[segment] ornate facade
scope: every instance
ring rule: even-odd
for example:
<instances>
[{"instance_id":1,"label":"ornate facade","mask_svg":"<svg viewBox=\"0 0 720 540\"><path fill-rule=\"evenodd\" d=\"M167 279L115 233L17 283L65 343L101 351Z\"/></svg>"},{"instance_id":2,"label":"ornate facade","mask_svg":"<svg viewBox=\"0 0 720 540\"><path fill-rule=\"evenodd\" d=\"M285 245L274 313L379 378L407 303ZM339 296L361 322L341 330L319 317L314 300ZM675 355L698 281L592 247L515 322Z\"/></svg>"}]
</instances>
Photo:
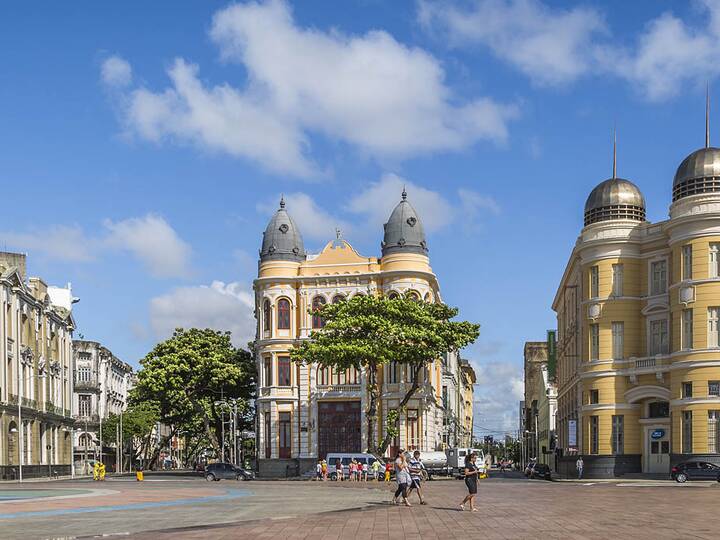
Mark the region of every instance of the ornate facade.
<instances>
[{"instance_id":1,"label":"ornate facade","mask_svg":"<svg viewBox=\"0 0 720 540\"><path fill-rule=\"evenodd\" d=\"M558 323L558 415L559 445L568 454L583 453L586 473L597 476L611 476L628 472L668 473L673 463L700 456L720 463L720 257L720 149L707 146L693 153L682 162L675 175L669 219L658 223L646 222L644 198L635 184L614 176L594 189L585 205L585 224L572 252L553 303ZM571 470L575 456L562 461Z\"/></svg>"},{"instance_id":2,"label":"ornate facade","mask_svg":"<svg viewBox=\"0 0 720 540\"><path fill-rule=\"evenodd\" d=\"M335 451L359 452L366 448L365 412L367 395L364 375L351 370L339 373L313 366L297 365L289 360L289 350L300 340L308 338L312 330L321 328L323 321L307 312L314 306L343 300L359 294L410 295L426 301L441 300L438 281L430 266L426 241L420 219L404 193L386 224L381 258L361 256L348 242L339 238L329 242L318 255L306 254L300 232L281 200L280 207L269 223L263 237L258 276L254 283L257 324L256 354L258 371L257 426L257 446L260 475L289 475L303 472L312 467L317 457ZM442 448L444 410L442 400L443 360L439 359L425 372L423 384L401 415L401 430L388 452L400 447L430 451ZM382 390L378 417L384 418L388 410L396 408L409 386L409 376L400 366L390 365L377 375ZM459 362L458 355L447 355L451 362ZM378 428L378 438L385 430L381 424Z\"/></svg>"},{"instance_id":3,"label":"ornate facade","mask_svg":"<svg viewBox=\"0 0 720 540\"><path fill-rule=\"evenodd\" d=\"M70 288L49 287L39 278L26 278L26 255L1 252L0 258L0 479L13 479L70 474L72 455L72 333L75 327L71 312L74 301Z\"/></svg>"}]
</instances>

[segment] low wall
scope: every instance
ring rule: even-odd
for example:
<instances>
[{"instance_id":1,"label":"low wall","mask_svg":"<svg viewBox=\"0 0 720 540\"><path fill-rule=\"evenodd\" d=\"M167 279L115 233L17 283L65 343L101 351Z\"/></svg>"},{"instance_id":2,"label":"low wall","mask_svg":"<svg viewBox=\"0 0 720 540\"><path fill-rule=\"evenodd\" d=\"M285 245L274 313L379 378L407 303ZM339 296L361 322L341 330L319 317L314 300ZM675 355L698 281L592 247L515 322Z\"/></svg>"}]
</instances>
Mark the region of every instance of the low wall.
<instances>
[{"instance_id":1,"label":"low wall","mask_svg":"<svg viewBox=\"0 0 720 540\"><path fill-rule=\"evenodd\" d=\"M258 478L289 478L301 476L308 471L314 471L316 466L317 460L314 458L294 458L290 459L258 459Z\"/></svg>"},{"instance_id":2,"label":"low wall","mask_svg":"<svg viewBox=\"0 0 720 540\"><path fill-rule=\"evenodd\" d=\"M23 465L22 469L23 479L40 478L45 478L59 476L71 476L71 466L68 464L56 464L54 465ZM19 466L13 465L11 466L0 466L0 479L5 480L19 480Z\"/></svg>"},{"instance_id":3,"label":"low wall","mask_svg":"<svg viewBox=\"0 0 720 540\"><path fill-rule=\"evenodd\" d=\"M583 478L613 478L622 476L626 474L642 472L642 462L641 455L584 455L583 458L584 465ZM558 459L558 473L561 477L568 478L573 478L577 477L576 463L579 456L564 456Z\"/></svg>"}]
</instances>

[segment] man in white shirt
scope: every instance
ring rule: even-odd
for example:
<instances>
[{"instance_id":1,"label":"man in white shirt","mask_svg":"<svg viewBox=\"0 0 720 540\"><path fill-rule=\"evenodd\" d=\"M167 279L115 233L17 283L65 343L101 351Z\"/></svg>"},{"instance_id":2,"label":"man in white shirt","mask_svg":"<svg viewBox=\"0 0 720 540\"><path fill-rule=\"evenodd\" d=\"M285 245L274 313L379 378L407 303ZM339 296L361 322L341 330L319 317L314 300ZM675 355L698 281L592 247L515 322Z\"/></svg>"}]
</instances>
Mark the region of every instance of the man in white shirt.
<instances>
[{"instance_id":1,"label":"man in white shirt","mask_svg":"<svg viewBox=\"0 0 720 540\"><path fill-rule=\"evenodd\" d=\"M410 491L415 490L417 491L421 505L427 505L423 497L421 486L422 476L422 472L425 468L420 459L420 452L416 450L413 454L413 456L408 459L408 463L411 480Z\"/></svg>"}]
</instances>

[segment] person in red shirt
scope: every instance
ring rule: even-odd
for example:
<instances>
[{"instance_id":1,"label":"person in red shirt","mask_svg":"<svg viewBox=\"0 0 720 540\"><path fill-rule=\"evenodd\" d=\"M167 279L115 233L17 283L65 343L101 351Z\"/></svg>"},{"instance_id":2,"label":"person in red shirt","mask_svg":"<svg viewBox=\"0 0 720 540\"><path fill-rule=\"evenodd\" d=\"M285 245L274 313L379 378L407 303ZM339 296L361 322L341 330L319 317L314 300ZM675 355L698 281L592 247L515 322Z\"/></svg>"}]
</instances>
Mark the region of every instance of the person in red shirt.
<instances>
[{"instance_id":1,"label":"person in red shirt","mask_svg":"<svg viewBox=\"0 0 720 540\"><path fill-rule=\"evenodd\" d=\"M386 462L385 467L385 472L384 481L386 482L390 482L391 476L391 474L393 467L392 463L388 462Z\"/></svg>"}]
</instances>

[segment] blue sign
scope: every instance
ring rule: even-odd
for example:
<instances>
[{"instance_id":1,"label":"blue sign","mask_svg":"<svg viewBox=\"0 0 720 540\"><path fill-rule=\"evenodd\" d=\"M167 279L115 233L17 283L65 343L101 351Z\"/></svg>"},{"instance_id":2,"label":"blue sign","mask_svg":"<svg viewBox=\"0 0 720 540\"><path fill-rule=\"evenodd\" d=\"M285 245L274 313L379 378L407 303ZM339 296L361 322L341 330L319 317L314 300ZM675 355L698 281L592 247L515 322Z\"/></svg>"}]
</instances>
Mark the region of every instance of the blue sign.
<instances>
[{"instance_id":1,"label":"blue sign","mask_svg":"<svg viewBox=\"0 0 720 540\"><path fill-rule=\"evenodd\" d=\"M651 434L651 438L654 439L660 439L664 437L665 435L665 430L663 429L655 429Z\"/></svg>"}]
</instances>

